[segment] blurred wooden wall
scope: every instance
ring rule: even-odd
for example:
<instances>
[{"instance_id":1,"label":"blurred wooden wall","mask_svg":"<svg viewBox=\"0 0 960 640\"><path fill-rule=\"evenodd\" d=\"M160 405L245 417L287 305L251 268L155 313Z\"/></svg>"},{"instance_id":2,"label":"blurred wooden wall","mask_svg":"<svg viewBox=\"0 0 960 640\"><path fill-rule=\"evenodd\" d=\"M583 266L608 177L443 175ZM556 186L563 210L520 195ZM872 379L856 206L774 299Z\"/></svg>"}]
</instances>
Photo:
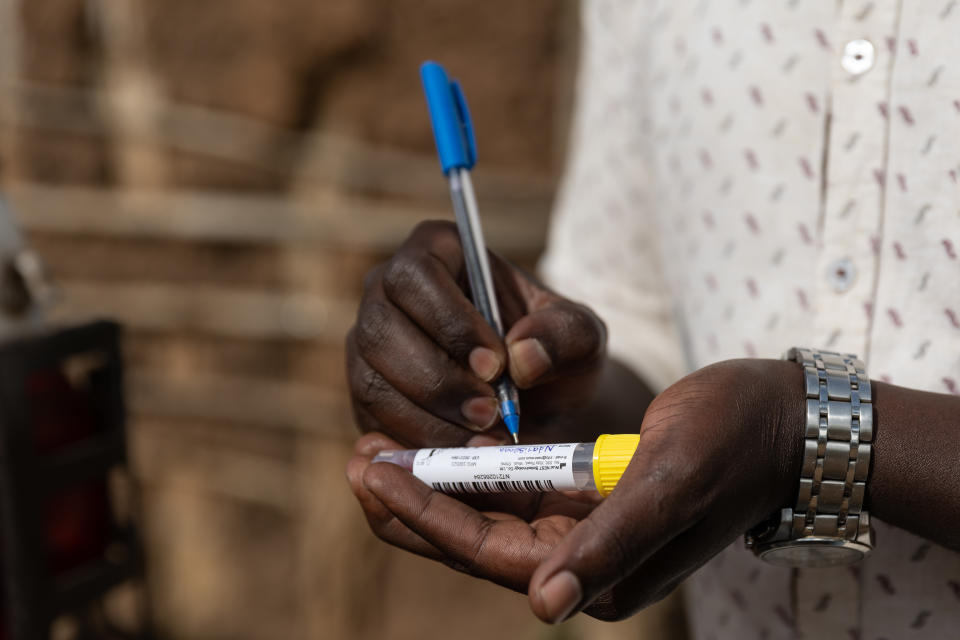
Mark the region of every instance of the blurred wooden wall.
<instances>
[{"instance_id":1,"label":"blurred wooden wall","mask_svg":"<svg viewBox=\"0 0 960 640\"><path fill-rule=\"evenodd\" d=\"M575 3L540 0L521 3L432 0L282 0L0 0L0 154L3 189L61 289L56 321L108 315L125 323L132 456L141 494L153 607L159 627L170 638L424 638L455 633L461 638L632 638L653 623L652 637L664 637L651 619L606 626L582 619L553 630L534 621L523 598L388 548L369 534L342 473L354 436L343 373L342 341L354 315L363 273L388 256L419 219L450 217L445 187L438 171L417 74L418 63L430 57L443 61L467 86L481 147L477 183L490 246L531 267L541 251L552 192L561 169L577 35Z\"/></svg>"}]
</instances>

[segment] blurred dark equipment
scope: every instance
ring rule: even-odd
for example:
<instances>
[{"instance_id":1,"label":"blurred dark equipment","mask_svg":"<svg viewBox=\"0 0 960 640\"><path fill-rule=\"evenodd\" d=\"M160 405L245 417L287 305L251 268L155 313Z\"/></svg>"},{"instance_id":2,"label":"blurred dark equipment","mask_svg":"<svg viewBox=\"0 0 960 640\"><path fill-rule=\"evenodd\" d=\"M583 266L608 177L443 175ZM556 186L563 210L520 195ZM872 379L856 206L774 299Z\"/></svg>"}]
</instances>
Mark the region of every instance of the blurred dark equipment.
<instances>
[{"instance_id":1,"label":"blurred dark equipment","mask_svg":"<svg viewBox=\"0 0 960 640\"><path fill-rule=\"evenodd\" d=\"M111 477L124 474L126 467L122 370L119 346L120 327L113 322L101 321L0 343L0 533L3 549L0 639L23 640L49 639L54 621L65 616L72 621L71 636L78 638L132 638L111 626L102 610L103 597L120 584L143 579L142 549L127 506L113 497Z\"/></svg>"}]
</instances>

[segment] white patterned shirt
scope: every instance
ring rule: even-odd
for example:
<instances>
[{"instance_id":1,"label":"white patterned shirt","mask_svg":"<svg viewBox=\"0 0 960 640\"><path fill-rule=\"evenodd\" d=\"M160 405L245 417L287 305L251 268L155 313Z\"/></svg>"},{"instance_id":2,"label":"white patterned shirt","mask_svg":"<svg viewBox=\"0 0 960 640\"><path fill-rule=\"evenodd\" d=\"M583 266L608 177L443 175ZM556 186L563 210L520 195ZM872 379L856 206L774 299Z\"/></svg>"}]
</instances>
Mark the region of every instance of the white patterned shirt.
<instances>
[{"instance_id":1,"label":"white patterned shirt","mask_svg":"<svg viewBox=\"0 0 960 640\"><path fill-rule=\"evenodd\" d=\"M960 392L960 7L958 0L642 0L626 2L584 0L584 38L571 153L542 267L545 278L560 292L592 306L609 326L610 351L658 389L713 361L746 356L776 358L794 344L861 354L872 377L913 388L953 394ZM765 565L736 542L688 580L686 603L696 639L842 638L846 640L960 638L960 555L876 520L877 549L869 559L853 569L793 571Z\"/></svg>"}]
</instances>

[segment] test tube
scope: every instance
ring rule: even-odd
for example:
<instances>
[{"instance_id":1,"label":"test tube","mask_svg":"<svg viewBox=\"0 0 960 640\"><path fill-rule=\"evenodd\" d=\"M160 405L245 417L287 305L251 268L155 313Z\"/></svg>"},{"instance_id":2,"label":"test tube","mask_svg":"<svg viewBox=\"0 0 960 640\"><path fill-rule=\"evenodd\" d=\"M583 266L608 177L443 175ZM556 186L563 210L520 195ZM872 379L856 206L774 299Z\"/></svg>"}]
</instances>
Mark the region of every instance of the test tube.
<instances>
[{"instance_id":1,"label":"test tube","mask_svg":"<svg viewBox=\"0 0 960 640\"><path fill-rule=\"evenodd\" d=\"M604 497L613 490L633 456L639 442L638 434L604 434L596 442L580 443L541 444L446 448L429 448L414 450L383 450L374 457L373 462L387 462L404 468L435 490L447 493L482 493L572 491L597 491Z\"/></svg>"}]
</instances>

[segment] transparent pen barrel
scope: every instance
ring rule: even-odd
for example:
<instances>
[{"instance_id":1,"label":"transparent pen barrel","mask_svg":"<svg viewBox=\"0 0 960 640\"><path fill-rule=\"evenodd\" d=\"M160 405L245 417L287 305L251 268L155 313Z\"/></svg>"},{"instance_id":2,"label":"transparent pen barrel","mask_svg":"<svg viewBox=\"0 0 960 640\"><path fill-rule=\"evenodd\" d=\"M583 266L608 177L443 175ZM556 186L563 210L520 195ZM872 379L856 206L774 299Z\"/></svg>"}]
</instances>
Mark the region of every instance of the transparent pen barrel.
<instances>
[{"instance_id":1,"label":"transparent pen barrel","mask_svg":"<svg viewBox=\"0 0 960 640\"><path fill-rule=\"evenodd\" d=\"M503 327L494 291L493 280L475 197L469 171L462 169L454 169L449 173L448 182L459 234L473 302L481 314L500 336L504 335Z\"/></svg>"}]
</instances>

